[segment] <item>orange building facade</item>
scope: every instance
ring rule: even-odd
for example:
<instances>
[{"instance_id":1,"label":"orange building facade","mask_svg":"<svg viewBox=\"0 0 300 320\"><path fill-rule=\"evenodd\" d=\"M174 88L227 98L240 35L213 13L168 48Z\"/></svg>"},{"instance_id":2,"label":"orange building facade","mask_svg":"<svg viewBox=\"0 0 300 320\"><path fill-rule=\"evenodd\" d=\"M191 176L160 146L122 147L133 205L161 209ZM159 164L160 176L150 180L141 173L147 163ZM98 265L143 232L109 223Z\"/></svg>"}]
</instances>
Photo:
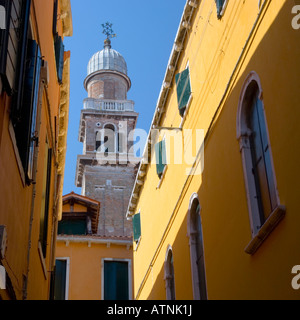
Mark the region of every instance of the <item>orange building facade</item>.
<instances>
[{"instance_id":1,"label":"orange building facade","mask_svg":"<svg viewBox=\"0 0 300 320\"><path fill-rule=\"evenodd\" d=\"M1 274L0 299L33 300L48 300L51 296L51 282L55 260L55 246L57 222L61 215L62 191L64 171L69 102L69 74L70 52L65 52L63 42L64 37L72 35L72 22L70 0L30 0L17 1L0 1L2 10L5 14L5 28L1 29L0 38L0 193L0 225L1 253L0 260Z\"/></svg>"}]
</instances>

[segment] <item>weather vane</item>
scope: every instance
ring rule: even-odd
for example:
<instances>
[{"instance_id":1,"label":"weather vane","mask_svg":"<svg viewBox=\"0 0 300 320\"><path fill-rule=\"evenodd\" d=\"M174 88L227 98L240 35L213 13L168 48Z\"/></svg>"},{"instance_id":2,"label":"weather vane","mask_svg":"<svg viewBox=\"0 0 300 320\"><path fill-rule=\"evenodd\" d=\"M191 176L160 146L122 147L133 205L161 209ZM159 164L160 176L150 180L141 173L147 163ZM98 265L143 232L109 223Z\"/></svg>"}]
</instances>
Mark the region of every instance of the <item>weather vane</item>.
<instances>
[{"instance_id":1,"label":"weather vane","mask_svg":"<svg viewBox=\"0 0 300 320\"><path fill-rule=\"evenodd\" d=\"M117 36L117 35L113 33L112 26L114 24L107 22L104 24L102 24L103 30L103 35L104 33L107 37L107 39L113 38Z\"/></svg>"}]
</instances>

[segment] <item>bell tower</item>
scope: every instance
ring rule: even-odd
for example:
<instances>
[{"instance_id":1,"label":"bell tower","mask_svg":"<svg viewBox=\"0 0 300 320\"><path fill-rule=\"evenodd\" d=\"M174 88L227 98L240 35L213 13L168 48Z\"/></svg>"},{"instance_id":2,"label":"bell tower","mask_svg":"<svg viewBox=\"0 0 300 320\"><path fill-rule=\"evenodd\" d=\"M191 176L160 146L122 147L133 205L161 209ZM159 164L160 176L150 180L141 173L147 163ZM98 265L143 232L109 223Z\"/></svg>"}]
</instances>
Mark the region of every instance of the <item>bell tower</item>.
<instances>
[{"instance_id":1,"label":"bell tower","mask_svg":"<svg viewBox=\"0 0 300 320\"><path fill-rule=\"evenodd\" d=\"M83 107L81 114L79 132L79 141L83 143L83 154L77 156L76 179L76 186L82 188L82 195L100 201L101 205L98 229L98 235L108 237L132 236L132 223L126 219L126 211L135 179L138 165L133 156L133 142L129 135L135 129L138 115L134 110L134 102L127 99L127 93L131 86L131 81L127 74L127 63L121 54L112 48L110 39L113 35L106 29L107 38L104 42L104 48L93 55L88 64L87 73L84 83L88 96L83 102Z\"/></svg>"}]
</instances>

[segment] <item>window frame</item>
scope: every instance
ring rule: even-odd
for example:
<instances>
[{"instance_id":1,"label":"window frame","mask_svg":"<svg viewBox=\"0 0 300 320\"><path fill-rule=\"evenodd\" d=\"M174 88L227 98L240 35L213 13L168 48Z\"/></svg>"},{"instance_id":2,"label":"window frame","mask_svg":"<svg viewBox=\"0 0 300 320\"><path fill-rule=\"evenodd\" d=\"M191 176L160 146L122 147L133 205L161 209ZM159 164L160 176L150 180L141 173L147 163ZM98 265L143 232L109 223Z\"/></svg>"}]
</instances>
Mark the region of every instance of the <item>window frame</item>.
<instances>
[{"instance_id":1,"label":"window frame","mask_svg":"<svg viewBox=\"0 0 300 320\"><path fill-rule=\"evenodd\" d=\"M260 78L256 72L252 71L247 77L243 85L240 95L237 116L237 138L239 145L242 161L245 188L246 192L249 218L252 238L246 247L245 252L249 254L254 254L268 236L285 215L286 209L280 202L277 185L276 177L268 128L263 99L263 93ZM252 133L247 124L247 112L251 106L251 98L254 92L250 92L250 100L248 91L252 89L251 85L255 88L256 85L257 97L261 100L267 137L269 149L269 153L271 166L273 186L276 198L275 209L270 214L268 218L264 221L261 220L260 210L257 199L257 191L255 179L253 172L253 162L252 153L250 145L250 137Z\"/></svg>"},{"instance_id":2,"label":"window frame","mask_svg":"<svg viewBox=\"0 0 300 320\"><path fill-rule=\"evenodd\" d=\"M50 199L52 183L52 159L53 161L52 153L52 149L48 143L48 139L46 139L45 146L44 165L45 163L44 170L43 183L43 187L45 198L42 198L41 207L40 221L39 242L41 246L43 257L46 258L47 252L47 247L48 231L50 212Z\"/></svg>"},{"instance_id":3,"label":"window frame","mask_svg":"<svg viewBox=\"0 0 300 320\"><path fill-rule=\"evenodd\" d=\"M166 294L166 300L176 300L175 278L174 261L174 257L172 247L170 244L167 249L165 257L164 270L164 275ZM170 254L171 256L171 261L170 258Z\"/></svg>"},{"instance_id":4,"label":"window frame","mask_svg":"<svg viewBox=\"0 0 300 320\"><path fill-rule=\"evenodd\" d=\"M69 292L70 274L70 257L56 257L55 261L59 260L62 261L66 261L66 275L65 292L65 299L63 300L69 300ZM58 299L54 299L55 287L55 285L54 285L53 300L57 300ZM55 280L54 283L55 284Z\"/></svg>"},{"instance_id":5,"label":"window frame","mask_svg":"<svg viewBox=\"0 0 300 320\"><path fill-rule=\"evenodd\" d=\"M207 281L205 261L205 251L203 235L203 230L201 213L202 207L201 209L199 198L197 193L193 193L190 199L188 211L187 228L187 234L189 239L190 255L190 264L191 268L192 280L193 296L194 300L207 300ZM199 269L196 262L197 260L197 247L196 249L197 241L196 237L198 229L194 224L193 219L193 214L197 214L197 209L199 206L199 218L201 230L202 248L203 264L203 268L202 272L204 273L204 277L203 281L204 285L203 284L201 289L199 275ZM203 295L201 298L201 290L206 290Z\"/></svg>"}]
</instances>

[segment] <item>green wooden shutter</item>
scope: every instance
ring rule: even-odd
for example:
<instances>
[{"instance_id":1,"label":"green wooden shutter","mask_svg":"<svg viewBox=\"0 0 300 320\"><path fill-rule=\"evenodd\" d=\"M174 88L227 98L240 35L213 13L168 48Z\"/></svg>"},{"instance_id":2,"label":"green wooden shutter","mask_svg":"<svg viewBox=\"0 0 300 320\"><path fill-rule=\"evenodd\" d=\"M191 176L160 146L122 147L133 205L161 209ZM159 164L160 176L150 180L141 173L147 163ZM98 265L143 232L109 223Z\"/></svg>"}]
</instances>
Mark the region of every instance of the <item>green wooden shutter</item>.
<instances>
[{"instance_id":1,"label":"green wooden shutter","mask_svg":"<svg viewBox=\"0 0 300 320\"><path fill-rule=\"evenodd\" d=\"M219 20L221 18L221 14L225 0L215 0L217 8L217 16Z\"/></svg>"},{"instance_id":2,"label":"green wooden shutter","mask_svg":"<svg viewBox=\"0 0 300 320\"><path fill-rule=\"evenodd\" d=\"M190 80L189 69L187 68L182 72L178 74L176 74L175 78L177 90L177 96L179 112L182 117L190 97L191 91Z\"/></svg>"},{"instance_id":3,"label":"green wooden shutter","mask_svg":"<svg viewBox=\"0 0 300 320\"><path fill-rule=\"evenodd\" d=\"M32 179L32 170L33 156L34 142L33 138L35 134L36 122L36 117L38 100L39 84L41 61L39 57L39 48L35 40L29 40L27 46L27 62L25 72L23 91L21 114L20 120L16 125L16 138L21 160L29 181Z\"/></svg>"},{"instance_id":4,"label":"green wooden shutter","mask_svg":"<svg viewBox=\"0 0 300 320\"><path fill-rule=\"evenodd\" d=\"M0 74L2 78L6 77L7 52L8 52L9 27L10 18L11 6L12 2L7 0L0 0Z\"/></svg>"},{"instance_id":5,"label":"green wooden shutter","mask_svg":"<svg viewBox=\"0 0 300 320\"><path fill-rule=\"evenodd\" d=\"M120 261L104 261L104 300L129 300L129 286L128 267L128 263Z\"/></svg>"},{"instance_id":6,"label":"green wooden shutter","mask_svg":"<svg viewBox=\"0 0 300 320\"><path fill-rule=\"evenodd\" d=\"M55 273L54 295L54 300L65 300L66 288L66 279L67 261L65 260L56 260Z\"/></svg>"},{"instance_id":7,"label":"green wooden shutter","mask_svg":"<svg viewBox=\"0 0 300 320\"><path fill-rule=\"evenodd\" d=\"M55 41L55 49L56 65L58 81L60 83L62 83L63 72L64 62L64 45L61 36L56 36Z\"/></svg>"},{"instance_id":8,"label":"green wooden shutter","mask_svg":"<svg viewBox=\"0 0 300 320\"><path fill-rule=\"evenodd\" d=\"M161 177L162 174L164 170L166 163L166 149L165 140L162 140L155 145L156 163L156 167L158 176Z\"/></svg>"},{"instance_id":9,"label":"green wooden shutter","mask_svg":"<svg viewBox=\"0 0 300 320\"><path fill-rule=\"evenodd\" d=\"M141 235L141 226L140 217L140 213L138 213L133 216L132 224L133 222L133 227L134 241L138 241Z\"/></svg>"}]
</instances>

